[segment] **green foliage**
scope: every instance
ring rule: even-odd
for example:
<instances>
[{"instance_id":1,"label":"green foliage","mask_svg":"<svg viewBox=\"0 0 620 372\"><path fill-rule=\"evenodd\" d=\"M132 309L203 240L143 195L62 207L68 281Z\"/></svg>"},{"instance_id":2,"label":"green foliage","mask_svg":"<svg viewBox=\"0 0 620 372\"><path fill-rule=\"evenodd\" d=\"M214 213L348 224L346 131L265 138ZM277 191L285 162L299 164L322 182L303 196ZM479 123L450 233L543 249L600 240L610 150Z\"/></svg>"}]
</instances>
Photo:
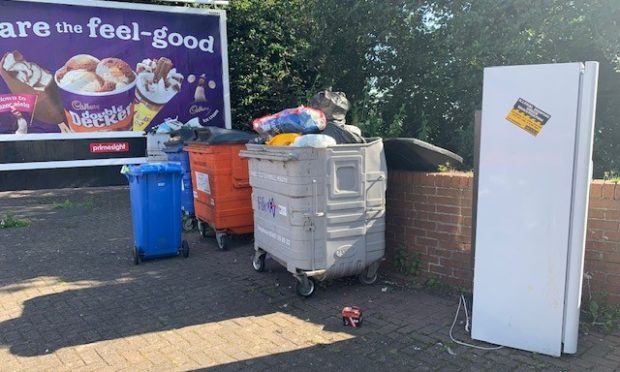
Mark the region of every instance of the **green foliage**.
<instances>
[{"instance_id":1,"label":"green foliage","mask_svg":"<svg viewBox=\"0 0 620 372\"><path fill-rule=\"evenodd\" d=\"M592 60L600 61L600 72L594 154L595 176L601 177L605 171L620 171L620 127L617 123L620 111L620 0L569 1L559 0L541 0L534 6L527 0L232 0L227 8L231 99L233 126L248 130L253 118L305 103L314 92L328 87L345 92L352 103L349 121L361 127L366 136L402 136L419 138L458 153L464 158L464 169L471 169L473 161L473 113L481 108L483 68L489 66L565 62Z\"/></svg>"},{"instance_id":2,"label":"green foliage","mask_svg":"<svg viewBox=\"0 0 620 372\"><path fill-rule=\"evenodd\" d=\"M95 208L96 204L96 199L94 195L90 195L86 197L82 203L82 206L88 210L91 210Z\"/></svg>"},{"instance_id":3,"label":"green foliage","mask_svg":"<svg viewBox=\"0 0 620 372\"><path fill-rule=\"evenodd\" d=\"M582 323L587 327L595 327L599 328L606 333L616 330L620 330L620 308L609 305L608 304L600 303L595 300L590 299L583 307L585 318Z\"/></svg>"},{"instance_id":4,"label":"green foliage","mask_svg":"<svg viewBox=\"0 0 620 372\"><path fill-rule=\"evenodd\" d=\"M0 229L9 228L27 227L31 225L31 224L30 220L17 218L10 214L6 214L2 216L0 216Z\"/></svg>"},{"instance_id":5,"label":"green foliage","mask_svg":"<svg viewBox=\"0 0 620 372\"><path fill-rule=\"evenodd\" d=\"M429 278L424 284L425 288L437 293L453 295L454 294L462 294L467 293L467 289L457 286L453 286L446 283L442 281L438 278Z\"/></svg>"},{"instance_id":6,"label":"green foliage","mask_svg":"<svg viewBox=\"0 0 620 372\"><path fill-rule=\"evenodd\" d=\"M613 182L617 184L618 183L620 183L620 175L618 172L614 171L605 171L603 174L603 178L604 180Z\"/></svg>"},{"instance_id":7,"label":"green foliage","mask_svg":"<svg viewBox=\"0 0 620 372\"><path fill-rule=\"evenodd\" d=\"M394 263L396 268L400 273L410 276L416 277L419 275L421 264L421 259L419 253L409 253L405 247L402 246L397 249L396 254L394 259Z\"/></svg>"},{"instance_id":8,"label":"green foliage","mask_svg":"<svg viewBox=\"0 0 620 372\"><path fill-rule=\"evenodd\" d=\"M62 202L54 202L52 205L53 209L66 209L71 208L74 206L73 202L68 199L66 199Z\"/></svg>"}]
</instances>

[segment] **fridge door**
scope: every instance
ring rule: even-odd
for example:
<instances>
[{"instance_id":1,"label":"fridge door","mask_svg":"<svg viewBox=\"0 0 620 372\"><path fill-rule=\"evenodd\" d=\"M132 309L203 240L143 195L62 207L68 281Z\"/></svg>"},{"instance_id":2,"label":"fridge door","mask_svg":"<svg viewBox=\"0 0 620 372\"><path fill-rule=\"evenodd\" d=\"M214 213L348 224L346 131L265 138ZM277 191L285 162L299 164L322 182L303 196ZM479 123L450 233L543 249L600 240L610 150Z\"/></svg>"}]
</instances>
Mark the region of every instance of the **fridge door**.
<instances>
[{"instance_id":1,"label":"fridge door","mask_svg":"<svg viewBox=\"0 0 620 372\"><path fill-rule=\"evenodd\" d=\"M480 150L476 230L472 337L478 340L551 355L561 355L564 310L576 136L581 73L584 67L581 63L497 67L485 68L484 77Z\"/></svg>"}]
</instances>

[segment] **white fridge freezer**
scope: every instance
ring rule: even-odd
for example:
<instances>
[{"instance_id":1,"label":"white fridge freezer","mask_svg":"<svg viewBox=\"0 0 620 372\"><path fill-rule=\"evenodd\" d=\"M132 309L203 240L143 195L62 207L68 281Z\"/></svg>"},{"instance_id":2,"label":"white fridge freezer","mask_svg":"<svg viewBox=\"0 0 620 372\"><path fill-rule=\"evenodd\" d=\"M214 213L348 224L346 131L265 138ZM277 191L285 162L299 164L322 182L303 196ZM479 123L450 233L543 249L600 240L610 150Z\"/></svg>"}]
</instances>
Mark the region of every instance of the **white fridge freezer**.
<instances>
[{"instance_id":1,"label":"white fridge freezer","mask_svg":"<svg viewBox=\"0 0 620 372\"><path fill-rule=\"evenodd\" d=\"M589 188L591 179L591 161L598 72L598 62L498 67L485 68L484 73L482 115L477 173L477 201L476 205L472 338L510 347L556 356L576 352L578 331Z\"/></svg>"}]
</instances>

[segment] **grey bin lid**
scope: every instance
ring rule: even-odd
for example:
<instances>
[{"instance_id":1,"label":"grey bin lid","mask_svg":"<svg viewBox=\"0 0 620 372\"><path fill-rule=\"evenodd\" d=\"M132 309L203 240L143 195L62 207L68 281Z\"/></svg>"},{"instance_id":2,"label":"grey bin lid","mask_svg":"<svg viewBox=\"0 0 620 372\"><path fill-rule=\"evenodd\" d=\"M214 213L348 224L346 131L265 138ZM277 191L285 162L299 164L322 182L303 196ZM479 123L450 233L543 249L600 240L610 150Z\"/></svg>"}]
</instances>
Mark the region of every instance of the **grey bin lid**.
<instances>
[{"instance_id":1,"label":"grey bin lid","mask_svg":"<svg viewBox=\"0 0 620 372\"><path fill-rule=\"evenodd\" d=\"M448 163L453 164L464 162L462 157L450 151L417 139L411 138L392 138L388 139L384 139L384 148L388 170L430 171L437 171L439 165Z\"/></svg>"}]
</instances>

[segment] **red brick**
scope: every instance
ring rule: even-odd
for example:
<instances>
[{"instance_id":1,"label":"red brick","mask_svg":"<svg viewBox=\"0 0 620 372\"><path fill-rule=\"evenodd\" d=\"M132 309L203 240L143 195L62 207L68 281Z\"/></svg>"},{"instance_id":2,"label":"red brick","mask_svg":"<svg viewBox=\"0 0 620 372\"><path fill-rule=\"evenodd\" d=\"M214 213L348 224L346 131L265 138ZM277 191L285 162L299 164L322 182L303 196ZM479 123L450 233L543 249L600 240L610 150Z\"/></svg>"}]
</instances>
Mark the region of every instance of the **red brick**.
<instances>
[{"instance_id":1,"label":"red brick","mask_svg":"<svg viewBox=\"0 0 620 372\"><path fill-rule=\"evenodd\" d=\"M602 198L605 199L614 199L615 190L616 188L616 184L607 182L606 183L602 185Z\"/></svg>"},{"instance_id":2,"label":"red brick","mask_svg":"<svg viewBox=\"0 0 620 372\"><path fill-rule=\"evenodd\" d=\"M591 250L592 249L586 249L585 254L585 259L586 261L591 260L602 260L603 258L603 252Z\"/></svg>"},{"instance_id":3,"label":"red brick","mask_svg":"<svg viewBox=\"0 0 620 372\"><path fill-rule=\"evenodd\" d=\"M593 210L595 211L590 210L588 216L590 216L592 212L596 211L599 212L599 211L604 213L604 218L608 220L620 221L620 209L611 209L607 210L603 210L605 211L599 210ZM593 216L593 218L597 218L595 217Z\"/></svg>"},{"instance_id":4,"label":"red brick","mask_svg":"<svg viewBox=\"0 0 620 372\"><path fill-rule=\"evenodd\" d=\"M608 275L607 278L607 285L610 287L615 287L620 288L620 275ZM620 292L616 292L613 294L618 295L620 294ZM615 272L618 273L620 273L620 271ZM619 267L620 269L620 264Z\"/></svg>"},{"instance_id":5,"label":"red brick","mask_svg":"<svg viewBox=\"0 0 620 372\"><path fill-rule=\"evenodd\" d=\"M588 222L588 229L600 230L611 231L618 231L618 228L620 228L618 221L611 221L601 220L589 219Z\"/></svg>"},{"instance_id":6,"label":"red brick","mask_svg":"<svg viewBox=\"0 0 620 372\"><path fill-rule=\"evenodd\" d=\"M594 180L591 185L590 192L590 197L593 198L600 198L602 194L602 190L603 182L602 180Z\"/></svg>"},{"instance_id":7,"label":"red brick","mask_svg":"<svg viewBox=\"0 0 620 372\"><path fill-rule=\"evenodd\" d=\"M603 199L593 198L595 199L590 199L590 208L607 209L620 209L620 199L613 200Z\"/></svg>"},{"instance_id":8,"label":"red brick","mask_svg":"<svg viewBox=\"0 0 620 372\"><path fill-rule=\"evenodd\" d=\"M620 251L620 242L602 240L600 241L586 241L586 252L590 250L601 251L599 252L612 251Z\"/></svg>"},{"instance_id":9,"label":"red brick","mask_svg":"<svg viewBox=\"0 0 620 372\"><path fill-rule=\"evenodd\" d=\"M447 276L451 275L451 269L442 266L436 265L429 263L428 267L428 271L431 273L440 275Z\"/></svg>"},{"instance_id":10,"label":"red brick","mask_svg":"<svg viewBox=\"0 0 620 372\"><path fill-rule=\"evenodd\" d=\"M598 273L620 273L620 264L601 261L589 261L588 271L595 275Z\"/></svg>"},{"instance_id":11,"label":"red brick","mask_svg":"<svg viewBox=\"0 0 620 372\"><path fill-rule=\"evenodd\" d=\"M438 225L434 222L423 220L416 219L411 222L413 222L412 226L429 231L435 231Z\"/></svg>"},{"instance_id":12,"label":"red brick","mask_svg":"<svg viewBox=\"0 0 620 372\"><path fill-rule=\"evenodd\" d=\"M436 205L431 203L420 203L416 202L415 204L414 202L414 207L416 210L432 212L435 212L436 208Z\"/></svg>"},{"instance_id":13,"label":"red brick","mask_svg":"<svg viewBox=\"0 0 620 372\"><path fill-rule=\"evenodd\" d=\"M426 236L426 230L417 228L412 226L406 226L406 232L407 236L412 238L413 239L414 239L420 236Z\"/></svg>"},{"instance_id":14,"label":"red brick","mask_svg":"<svg viewBox=\"0 0 620 372\"><path fill-rule=\"evenodd\" d=\"M447 224L462 225L464 219L465 218L459 215L441 214L433 214L434 219L439 222Z\"/></svg>"},{"instance_id":15,"label":"red brick","mask_svg":"<svg viewBox=\"0 0 620 372\"><path fill-rule=\"evenodd\" d=\"M433 220L432 215L432 214L426 211L421 211L414 208L411 210L407 211L407 215L410 219L415 220L420 220L431 221Z\"/></svg>"},{"instance_id":16,"label":"red brick","mask_svg":"<svg viewBox=\"0 0 620 372\"><path fill-rule=\"evenodd\" d=\"M606 210L590 208L588 211L587 215L588 219L604 219L607 217L605 216Z\"/></svg>"},{"instance_id":17,"label":"red brick","mask_svg":"<svg viewBox=\"0 0 620 372\"><path fill-rule=\"evenodd\" d=\"M473 277L472 272L471 270L465 269L467 268L461 269L453 268L452 275L452 276L456 278L460 278L465 280L469 280Z\"/></svg>"},{"instance_id":18,"label":"red brick","mask_svg":"<svg viewBox=\"0 0 620 372\"><path fill-rule=\"evenodd\" d=\"M429 203L433 203L437 205L459 206L463 203L461 198L448 197L444 196L428 196L428 201Z\"/></svg>"},{"instance_id":19,"label":"red brick","mask_svg":"<svg viewBox=\"0 0 620 372\"><path fill-rule=\"evenodd\" d=\"M461 213L461 209L459 206L439 205L437 207L437 212L440 213L447 214L460 215Z\"/></svg>"},{"instance_id":20,"label":"red brick","mask_svg":"<svg viewBox=\"0 0 620 372\"><path fill-rule=\"evenodd\" d=\"M422 236L417 236L415 239L415 243L424 246L431 247L435 247L438 245L438 241L434 239L430 239Z\"/></svg>"},{"instance_id":21,"label":"red brick","mask_svg":"<svg viewBox=\"0 0 620 372\"><path fill-rule=\"evenodd\" d=\"M472 212L471 203L467 204L463 204L461 207L461 215L468 217L472 217Z\"/></svg>"},{"instance_id":22,"label":"red brick","mask_svg":"<svg viewBox=\"0 0 620 372\"><path fill-rule=\"evenodd\" d=\"M461 229L460 225L454 224L448 224L438 223L436 229L437 231L442 232L446 232L452 234L460 233Z\"/></svg>"},{"instance_id":23,"label":"red brick","mask_svg":"<svg viewBox=\"0 0 620 372\"><path fill-rule=\"evenodd\" d=\"M603 260L606 262L614 263L619 264L617 273L620 274L620 252L606 252L604 253L603 254Z\"/></svg>"},{"instance_id":24,"label":"red brick","mask_svg":"<svg viewBox=\"0 0 620 372\"><path fill-rule=\"evenodd\" d=\"M428 186L424 186L414 185L412 192L413 193L417 195L436 195L437 193L437 188L433 186L434 187Z\"/></svg>"},{"instance_id":25,"label":"red brick","mask_svg":"<svg viewBox=\"0 0 620 372\"><path fill-rule=\"evenodd\" d=\"M453 188L436 188L437 192L436 194L440 196L444 196L456 198L459 198L463 196L463 192L459 189Z\"/></svg>"},{"instance_id":26,"label":"red brick","mask_svg":"<svg viewBox=\"0 0 620 372\"><path fill-rule=\"evenodd\" d=\"M413 184L420 186L435 186L435 177L431 174L419 172L415 172L417 173L414 173Z\"/></svg>"},{"instance_id":27,"label":"red brick","mask_svg":"<svg viewBox=\"0 0 620 372\"><path fill-rule=\"evenodd\" d=\"M620 242L620 232L614 231L603 231L603 239L604 241L615 242Z\"/></svg>"},{"instance_id":28,"label":"red brick","mask_svg":"<svg viewBox=\"0 0 620 372\"><path fill-rule=\"evenodd\" d=\"M429 255L429 256L433 256L445 258L450 258L452 255L452 250L447 249L443 249L435 247L429 247L428 251Z\"/></svg>"}]
</instances>

